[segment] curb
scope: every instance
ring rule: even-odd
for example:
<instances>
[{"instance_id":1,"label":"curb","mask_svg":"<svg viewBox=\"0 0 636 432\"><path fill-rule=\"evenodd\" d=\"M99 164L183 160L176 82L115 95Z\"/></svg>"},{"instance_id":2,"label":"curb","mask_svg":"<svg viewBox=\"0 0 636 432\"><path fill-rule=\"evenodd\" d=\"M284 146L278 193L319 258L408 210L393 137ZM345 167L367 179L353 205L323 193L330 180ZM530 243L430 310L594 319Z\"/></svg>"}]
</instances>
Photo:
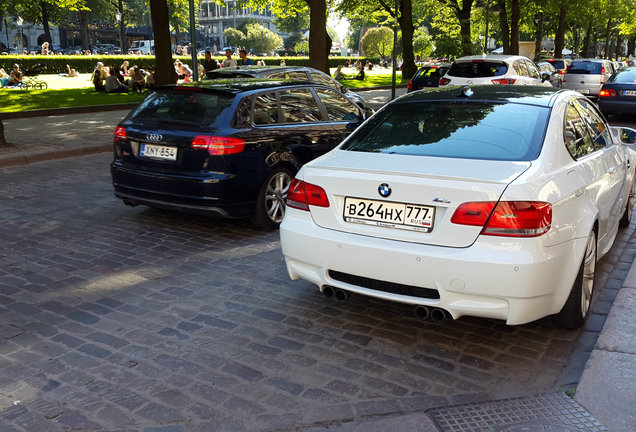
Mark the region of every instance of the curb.
<instances>
[{"instance_id":1,"label":"curb","mask_svg":"<svg viewBox=\"0 0 636 432\"><path fill-rule=\"evenodd\" d=\"M49 151L31 154L22 154L0 158L0 168L4 168L14 166L22 166L38 162L61 159L70 157L87 155L92 154L108 152L112 152L112 145L108 145L92 146L88 146L70 149Z\"/></svg>"},{"instance_id":2,"label":"curb","mask_svg":"<svg viewBox=\"0 0 636 432\"><path fill-rule=\"evenodd\" d=\"M14 112L0 113L0 120L5 120L21 118L27 118L43 116L74 114L79 114L91 112L97 112L112 111L130 109L137 107L140 103L124 103L126 104L94 105L88 106L68 107L56 108L37 110Z\"/></svg>"}]
</instances>

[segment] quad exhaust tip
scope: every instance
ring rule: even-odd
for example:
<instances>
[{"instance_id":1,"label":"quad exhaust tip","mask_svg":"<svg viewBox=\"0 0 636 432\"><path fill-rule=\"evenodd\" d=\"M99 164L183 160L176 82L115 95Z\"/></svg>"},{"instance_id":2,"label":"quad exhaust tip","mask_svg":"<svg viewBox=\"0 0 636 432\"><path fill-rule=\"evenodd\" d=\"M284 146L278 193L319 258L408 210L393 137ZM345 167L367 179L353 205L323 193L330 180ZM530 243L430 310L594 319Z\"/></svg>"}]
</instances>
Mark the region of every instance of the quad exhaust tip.
<instances>
[{"instance_id":1,"label":"quad exhaust tip","mask_svg":"<svg viewBox=\"0 0 636 432\"><path fill-rule=\"evenodd\" d=\"M445 310L441 308L432 308L428 306L420 305L415 308L415 315L417 318L434 322L440 322L447 319L452 319L452 315Z\"/></svg>"}]
</instances>

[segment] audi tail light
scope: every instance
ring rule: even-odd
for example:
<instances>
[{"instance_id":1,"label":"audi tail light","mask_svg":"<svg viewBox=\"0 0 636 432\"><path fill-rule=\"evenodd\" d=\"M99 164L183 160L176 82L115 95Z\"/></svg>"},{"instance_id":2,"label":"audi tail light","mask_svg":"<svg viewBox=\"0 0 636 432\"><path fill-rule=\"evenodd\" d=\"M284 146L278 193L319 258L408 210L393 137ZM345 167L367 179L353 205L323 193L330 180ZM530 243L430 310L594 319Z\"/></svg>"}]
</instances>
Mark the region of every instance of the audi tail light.
<instances>
[{"instance_id":1,"label":"audi tail light","mask_svg":"<svg viewBox=\"0 0 636 432\"><path fill-rule=\"evenodd\" d=\"M535 237L540 236L548 232L551 226L552 218L552 208L550 203L533 201L505 201L501 202L470 202L461 204L456 210L451 218L451 222L460 225L483 226L482 235L513 237Z\"/></svg>"},{"instance_id":2,"label":"audi tail light","mask_svg":"<svg viewBox=\"0 0 636 432\"><path fill-rule=\"evenodd\" d=\"M115 139L119 138L120 139L125 139L127 138L126 134L126 130L124 127L118 126L115 128L114 135Z\"/></svg>"},{"instance_id":3,"label":"audi tail light","mask_svg":"<svg viewBox=\"0 0 636 432\"><path fill-rule=\"evenodd\" d=\"M287 206L302 210L309 211L309 206L326 207L330 206L325 190L322 187L305 182L296 178L294 178L289 188L287 199Z\"/></svg>"},{"instance_id":4,"label":"audi tail light","mask_svg":"<svg viewBox=\"0 0 636 432\"><path fill-rule=\"evenodd\" d=\"M599 92L599 97L617 97L618 95L616 91L612 89L601 89L600 94Z\"/></svg>"},{"instance_id":5,"label":"audi tail light","mask_svg":"<svg viewBox=\"0 0 636 432\"><path fill-rule=\"evenodd\" d=\"M499 79L495 79L491 80L493 84L502 85L511 85L515 83L516 81L516 79L506 78L503 78Z\"/></svg>"},{"instance_id":6,"label":"audi tail light","mask_svg":"<svg viewBox=\"0 0 636 432\"><path fill-rule=\"evenodd\" d=\"M191 149L207 149L210 155L227 155L241 153L245 147L245 140L231 137L221 137L215 136L199 135L194 138L191 144Z\"/></svg>"}]
</instances>

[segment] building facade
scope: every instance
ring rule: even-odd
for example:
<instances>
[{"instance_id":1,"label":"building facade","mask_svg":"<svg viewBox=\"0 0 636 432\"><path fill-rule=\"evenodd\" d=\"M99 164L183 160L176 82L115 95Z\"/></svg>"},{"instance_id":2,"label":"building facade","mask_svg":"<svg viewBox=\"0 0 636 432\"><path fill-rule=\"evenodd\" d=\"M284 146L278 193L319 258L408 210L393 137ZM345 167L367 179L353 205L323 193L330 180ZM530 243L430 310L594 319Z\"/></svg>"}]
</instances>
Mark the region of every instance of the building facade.
<instances>
[{"instance_id":1,"label":"building facade","mask_svg":"<svg viewBox=\"0 0 636 432\"><path fill-rule=\"evenodd\" d=\"M199 20L200 42L205 46L216 52L220 51L225 47L229 45L223 33L228 28L235 28L249 19L254 20L258 22L271 31L276 32L276 28L273 22L275 17L269 7L262 9L243 7L237 6L237 0L227 0L225 6L218 4L208 0L201 1L201 7L199 13Z\"/></svg>"}]
</instances>

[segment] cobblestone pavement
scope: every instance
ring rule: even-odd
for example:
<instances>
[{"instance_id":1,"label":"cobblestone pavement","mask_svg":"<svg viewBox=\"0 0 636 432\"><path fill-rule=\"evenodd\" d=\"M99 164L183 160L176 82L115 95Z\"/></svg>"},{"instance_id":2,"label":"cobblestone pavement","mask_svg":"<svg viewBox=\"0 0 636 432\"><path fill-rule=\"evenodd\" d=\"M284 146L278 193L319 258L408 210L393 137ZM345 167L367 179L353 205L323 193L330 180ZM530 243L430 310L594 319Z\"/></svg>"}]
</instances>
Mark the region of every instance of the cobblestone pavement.
<instances>
[{"instance_id":1,"label":"cobblestone pavement","mask_svg":"<svg viewBox=\"0 0 636 432\"><path fill-rule=\"evenodd\" d=\"M311 284L288 280L276 232L257 231L246 221L227 221L137 207L126 207L113 196L108 169L108 153L0 169L0 404L0 431L52 432L63 431L132 431L155 432L208 431L285 431L311 429L374 416L414 412L441 405L535 393L576 384L612 302L636 254L636 243L631 240L634 226L620 232L616 244L598 267L598 295L587 328L576 332L561 330L546 321L510 328L494 320L465 319L437 324L417 320L409 307L356 296L342 302L324 298Z\"/></svg>"}]
</instances>

